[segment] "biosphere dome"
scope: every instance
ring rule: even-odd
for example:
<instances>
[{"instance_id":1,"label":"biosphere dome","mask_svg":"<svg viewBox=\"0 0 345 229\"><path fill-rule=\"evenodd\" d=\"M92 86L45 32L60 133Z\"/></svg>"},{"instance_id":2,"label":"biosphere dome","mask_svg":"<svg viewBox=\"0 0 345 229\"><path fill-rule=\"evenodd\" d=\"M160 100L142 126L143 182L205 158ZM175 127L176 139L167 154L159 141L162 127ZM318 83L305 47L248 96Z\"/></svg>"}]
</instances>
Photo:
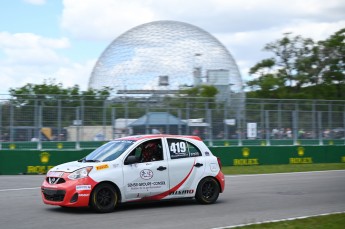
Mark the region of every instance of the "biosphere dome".
<instances>
[{"instance_id":1,"label":"biosphere dome","mask_svg":"<svg viewBox=\"0 0 345 229\"><path fill-rule=\"evenodd\" d=\"M117 38L107 47L98 60L92 72L89 82L89 87L95 89L101 89L104 87L111 87L117 91L124 90L128 91L135 90L178 90L182 85L193 86L199 83L209 83L216 82L215 84L225 87L224 91L234 91L238 93L242 93L242 80L237 65L229 52L217 39L207 32L195 26L186 23L174 21L156 21L150 23L144 24L131 29ZM217 77L223 78L218 82ZM160 83L163 78L164 83Z\"/></svg>"}]
</instances>

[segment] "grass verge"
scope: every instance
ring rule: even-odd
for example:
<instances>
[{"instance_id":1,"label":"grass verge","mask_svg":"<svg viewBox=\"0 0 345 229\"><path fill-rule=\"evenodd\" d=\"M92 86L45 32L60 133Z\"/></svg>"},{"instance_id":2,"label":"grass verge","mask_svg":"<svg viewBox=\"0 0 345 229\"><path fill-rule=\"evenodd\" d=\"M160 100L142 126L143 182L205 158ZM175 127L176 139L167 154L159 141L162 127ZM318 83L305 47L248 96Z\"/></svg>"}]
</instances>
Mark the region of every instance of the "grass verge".
<instances>
[{"instance_id":1,"label":"grass verge","mask_svg":"<svg viewBox=\"0 0 345 229\"><path fill-rule=\"evenodd\" d=\"M281 222L267 223L250 225L246 226L237 227L235 228L248 229L303 229L343 229L345 224L345 213L339 213L337 214L327 215L323 216L319 216L302 219L282 221Z\"/></svg>"}]
</instances>

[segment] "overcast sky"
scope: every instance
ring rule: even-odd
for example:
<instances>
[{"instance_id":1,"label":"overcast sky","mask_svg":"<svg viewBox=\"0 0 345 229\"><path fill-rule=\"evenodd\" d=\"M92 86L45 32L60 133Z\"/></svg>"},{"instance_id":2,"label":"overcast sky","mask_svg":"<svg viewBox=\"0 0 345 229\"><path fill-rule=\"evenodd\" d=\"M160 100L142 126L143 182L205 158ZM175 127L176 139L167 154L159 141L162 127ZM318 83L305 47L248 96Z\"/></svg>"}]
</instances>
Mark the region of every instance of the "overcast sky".
<instances>
[{"instance_id":1,"label":"overcast sky","mask_svg":"<svg viewBox=\"0 0 345 229\"><path fill-rule=\"evenodd\" d=\"M261 60L272 54L261 51L264 45L282 37L283 33L290 32L294 34L312 38L316 41L325 39L340 29L345 27L345 0L339 0L1 0L0 5L0 77L1 81L0 94L8 94L10 88L19 88L29 83L40 84L49 79L55 79L57 83L62 83L64 87L70 87L78 83L82 90L86 90L91 71L97 59L111 42L118 36L132 28L141 24L159 20L172 20L184 22L194 25L209 32L225 45L236 61L245 81L249 80L248 69Z\"/></svg>"}]
</instances>

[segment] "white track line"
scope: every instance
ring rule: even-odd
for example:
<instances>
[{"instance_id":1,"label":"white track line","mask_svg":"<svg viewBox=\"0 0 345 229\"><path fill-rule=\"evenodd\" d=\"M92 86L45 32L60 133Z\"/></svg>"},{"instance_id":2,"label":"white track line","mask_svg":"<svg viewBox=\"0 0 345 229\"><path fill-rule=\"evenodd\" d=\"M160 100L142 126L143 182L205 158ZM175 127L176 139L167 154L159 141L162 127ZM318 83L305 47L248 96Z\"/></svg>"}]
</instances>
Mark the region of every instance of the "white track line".
<instances>
[{"instance_id":1,"label":"white track line","mask_svg":"<svg viewBox=\"0 0 345 229\"><path fill-rule=\"evenodd\" d=\"M271 220L259 222L253 223L243 224L228 226L213 228L211 229L221 229L234 228L247 226L254 225L258 225L266 223L273 223L277 222L290 221L294 220L303 219L320 216L325 216L329 215L345 213L345 211L341 211L343 212L337 212L327 213L315 215L304 216L298 217L289 218L276 220Z\"/></svg>"},{"instance_id":2,"label":"white track line","mask_svg":"<svg viewBox=\"0 0 345 229\"><path fill-rule=\"evenodd\" d=\"M24 188L10 189L0 189L0 192L13 191L18 191L27 190L38 189L42 187L33 187L31 188Z\"/></svg>"},{"instance_id":3,"label":"white track line","mask_svg":"<svg viewBox=\"0 0 345 229\"><path fill-rule=\"evenodd\" d=\"M278 173L260 174L248 174L230 175L225 175L225 177L229 177L236 178L244 176L263 176L280 175L285 175L299 173L317 173L334 172L344 172L345 170L327 170L323 171L318 171L300 172L296 172L282 173ZM34 189L38 189L41 187L34 187L30 188L25 188L7 189L0 189L0 192L11 191L18 191Z\"/></svg>"}]
</instances>

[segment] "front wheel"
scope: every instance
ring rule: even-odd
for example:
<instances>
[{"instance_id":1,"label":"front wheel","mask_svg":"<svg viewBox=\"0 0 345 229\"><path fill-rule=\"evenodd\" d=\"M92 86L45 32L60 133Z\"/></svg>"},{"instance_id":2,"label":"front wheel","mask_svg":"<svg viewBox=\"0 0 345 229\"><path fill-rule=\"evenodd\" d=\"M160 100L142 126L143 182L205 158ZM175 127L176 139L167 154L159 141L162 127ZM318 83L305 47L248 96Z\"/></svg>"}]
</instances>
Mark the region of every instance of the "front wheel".
<instances>
[{"instance_id":1,"label":"front wheel","mask_svg":"<svg viewBox=\"0 0 345 229\"><path fill-rule=\"evenodd\" d=\"M218 198L220 192L220 188L218 183L214 178L210 177L206 177L200 181L199 185L198 185L195 197L198 202L202 204L211 204L215 202Z\"/></svg>"},{"instance_id":2,"label":"front wheel","mask_svg":"<svg viewBox=\"0 0 345 229\"><path fill-rule=\"evenodd\" d=\"M118 194L115 188L110 184L105 183L97 186L95 188L92 192L90 199L90 204L93 209L98 212L105 213L113 211L116 206L118 202Z\"/></svg>"}]
</instances>

